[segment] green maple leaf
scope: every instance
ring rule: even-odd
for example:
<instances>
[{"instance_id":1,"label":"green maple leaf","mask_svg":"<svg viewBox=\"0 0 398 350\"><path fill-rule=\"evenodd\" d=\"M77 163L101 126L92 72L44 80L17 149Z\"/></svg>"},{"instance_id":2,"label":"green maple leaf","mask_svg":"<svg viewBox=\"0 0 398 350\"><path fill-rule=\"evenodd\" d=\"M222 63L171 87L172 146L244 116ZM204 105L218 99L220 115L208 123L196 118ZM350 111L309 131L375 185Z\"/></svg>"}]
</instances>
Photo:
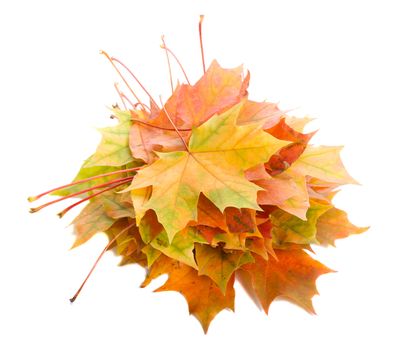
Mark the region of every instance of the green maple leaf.
<instances>
[{"instance_id":1,"label":"green maple leaf","mask_svg":"<svg viewBox=\"0 0 398 350\"><path fill-rule=\"evenodd\" d=\"M241 266L248 263L255 262L249 251L237 250L224 251L221 247L214 248L208 245L202 244L196 244L196 259L198 263L199 270L199 275L207 275L218 285L221 291L225 294L228 283L233 273Z\"/></svg>"},{"instance_id":2,"label":"green maple leaf","mask_svg":"<svg viewBox=\"0 0 398 350\"><path fill-rule=\"evenodd\" d=\"M169 244L167 235L165 231L159 234L156 238L151 241L151 246L161 252L165 255L192 267L198 269L193 252L195 242L206 243L206 241L194 228L190 227L186 229L177 233L174 237L171 243Z\"/></svg>"},{"instance_id":3,"label":"green maple leaf","mask_svg":"<svg viewBox=\"0 0 398 350\"><path fill-rule=\"evenodd\" d=\"M275 244L280 245L284 243L311 244L318 243L316 236L317 231L316 226L319 217L330 209L330 205L323 204L315 201L311 201L311 205L307 212L307 219L303 220L291 214L279 209L273 212L270 217L273 225L272 234Z\"/></svg>"},{"instance_id":4,"label":"green maple leaf","mask_svg":"<svg viewBox=\"0 0 398 350\"><path fill-rule=\"evenodd\" d=\"M120 122L115 126L99 129L102 135L102 139L94 155L89 158L85 164L84 167L103 166L111 166L118 167L133 162L137 162L132 155L129 146L129 137L130 129L132 125L131 116L115 108L113 112Z\"/></svg>"}]
</instances>

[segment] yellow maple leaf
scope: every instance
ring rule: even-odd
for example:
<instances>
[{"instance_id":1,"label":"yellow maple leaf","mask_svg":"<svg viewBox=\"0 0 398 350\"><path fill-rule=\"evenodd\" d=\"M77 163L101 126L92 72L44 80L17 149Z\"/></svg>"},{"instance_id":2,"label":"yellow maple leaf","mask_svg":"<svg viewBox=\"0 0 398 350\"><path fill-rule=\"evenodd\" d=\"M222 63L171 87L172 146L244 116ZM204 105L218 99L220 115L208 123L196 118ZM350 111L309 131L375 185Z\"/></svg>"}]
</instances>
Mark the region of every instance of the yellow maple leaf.
<instances>
[{"instance_id":1,"label":"yellow maple leaf","mask_svg":"<svg viewBox=\"0 0 398 350\"><path fill-rule=\"evenodd\" d=\"M183 229L189 221L197 219L197 206L200 193L202 193L209 199L222 211L227 207L260 209L257 203L257 192L261 188L247 180L244 175L244 170L267 161L272 154L290 142L279 140L262 130L262 121L242 126L235 125L242 105L237 104L226 112L216 115L197 128L193 129L187 151L180 151L164 153L158 153L159 159L152 164L138 171L132 183L126 190L134 190L152 186L152 195L144 204L140 203L141 212L142 216L146 210L153 209L156 213L159 221L164 227L171 242L175 234Z\"/></svg>"},{"instance_id":2,"label":"yellow maple leaf","mask_svg":"<svg viewBox=\"0 0 398 350\"><path fill-rule=\"evenodd\" d=\"M307 175L329 182L343 185L344 184L357 184L357 181L350 176L346 170L340 158L340 154L341 146L320 146L316 147L312 146L307 146L307 147L301 156L295 161L291 167L294 171L305 176Z\"/></svg>"}]
</instances>

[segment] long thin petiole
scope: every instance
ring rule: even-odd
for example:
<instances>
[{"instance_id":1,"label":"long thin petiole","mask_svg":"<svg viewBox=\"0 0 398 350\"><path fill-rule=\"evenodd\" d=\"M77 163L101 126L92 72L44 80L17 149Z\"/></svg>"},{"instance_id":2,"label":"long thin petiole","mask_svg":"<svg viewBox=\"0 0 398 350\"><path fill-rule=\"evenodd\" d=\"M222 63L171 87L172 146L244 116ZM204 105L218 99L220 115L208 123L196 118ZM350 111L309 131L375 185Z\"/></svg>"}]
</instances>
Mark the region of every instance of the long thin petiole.
<instances>
[{"instance_id":1,"label":"long thin petiole","mask_svg":"<svg viewBox=\"0 0 398 350\"><path fill-rule=\"evenodd\" d=\"M172 74L171 66L170 62L169 53L166 49L165 51L167 60L169 75L170 82L171 88L171 92L173 95L174 89ZM162 42L164 47L166 47L165 41L164 38L164 34L161 38Z\"/></svg>"},{"instance_id":2,"label":"long thin petiole","mask_svg":"<svg viewBox=\"0 0 398 350\"><path fill-rule=\"evenodd\" d=\"M104 55L109 61L117 72L123 81L134 97L141 105L143 105L141 101L130 86L129 84L123 75L113 61L113 58L110 57L107 52L103 51L100 51L100 53Z\"/></svg>"},{"instance_id":3,"label":"long thin petiole","mask_svg":"<svg viewBox=\"0 0 398 350\"><path fill-rule=\"evenodd\" d=\"M120 179L113 180L103 184L97 185L87 189L85 189L57 199L44 204L40 206L35 208L31 208L29 212L34 213L48 206L70 198L72 198L78 195L86 193L96 189L108 186L128 179L132 180L135 176L129 176L131 177L118 178Z\"/></svg>"},{"instance_id":4,"label":"long thin petiole","mask_svg":"<svg viewBox=\"0 0 398 350\"><path fill-rule=\"evenodd\" d=\"M59 213L57 215L61 218L70 210L84 202L101 194L105 192L109 191L122 185L130 181L130 179L125 180L127 181L121 181L112 186L106 188L93 194L86 197L82 199L68 207L63 210Z\"/></svg>"},{"instance_id":5,"label":"long thin petiole","mask_svg":"<svg viewBox=\"0 0 398 350\"><path fill-rule=\"evenodd\" d=\"M187 152L189 153L189 149L187 144L186 143L179 130L176 126L169 114L167 110L163 104L161 97L160 96L161 105L162 103L162 108L163 108L168 119L177 133L184 145Z\"/></svg>"},{"instance_id":6,"label":"long thin petiole","mask_svg":"<svg viewBox=\"0 0 398 350\"><path fill-rule=\"evenodd\" d=\"M110 59L115 62L119 63L122 67L126 69L127 71L135 80L140 86L143 90L148 96L152 102L153 103L159 108L159 107L156 102L148 91L138 79L132 71L122 62L118 59L114 57L111 57Z\"/></svg>"},{"instance_id":7,"label":"long thin petiole","mask_svg":"<svg viewBox=\"0 0 398 350\"><path fill-rule=\"evenodd\" d=\"M206 72L206 68L204 56L203 40L202 37L202 24L204 17L204 15L200 15L199 28L199 34L200 44L201 54L203 70L204 74Z\"/></svg>"},{"instance_id":8,"label":"long thin petiole","mask_svg":"<svg viewBox=\"0 0 398 350\"><path fill-rule=\"evenodd\" d=\"M131 120L137 122L146 126L154 128L168 131L172 131L176 132L176 129L172 128L167 128L159 126L154 125L146 122L142 120L134 118L131 118ZM179 131L189 131L193 130L189 128L187 129L179 129Z\"/></svg>"},{"instance_id":9,"label":"long thin petiole","mask_svg":"<svg viewBox=\"0 0 398 350\"><path fill-rule=\"evenodd\" d=\"M102 257L105 253L117 239L119 237L125 232L127 231L135 225L135 223L133 223L121 231L107 244L101 253L96 260L80 287L72 298L69 299L72 304L77 298L82 290L84 286L96 267L98 263Z\"/></svg>"},{"instance_id":10,"label":"long thin petiole","mask_svg":"<svg viewBox=\"0 0 398 350\"><path fill-rule=\"evenodd\" d=\"M33 196L28 198L29 202L32 202L42 197L55 191L70 187L76 185L83 183L100 178L113 175L118 174L134 171L141 169L141 167L133 167L135 168L124 169L106 173L94 176L77 181L61 186L52 189L42 193L36 196Z\"/></svg>"},{"instance_id":11,"label":"long thin petiole","mask_svg":"<svg viewBox=\"0 0 398 350\"><path fill-rule=\"evenodd\" d=\"M122 96L133 108L137 108L137 105L142 105L138 103L135 104L123 93L122 92ZM144 109L146 108L149 109L146 105L145 105L141 107Z\"/></svg>"},{"instance_id":12,"label":"long thin petiole","mask_svg":"<svg viewBox=\"0 0 398 350\"><path fill-rule=\"evenodd\" d=\"M163 45L161 45L161 48L169 52L173 57L176 61L184 75L185 78L188 84L191 85L191 84L187 75L181 63L177 57L167 46Z\"/></svg>"},{"instance_id":13,"label":"long thin petiole","mask_svg":"<svg viewBox=\"0 0 398 350\"><path fill-rule=\"evenodd\" d=\"M117 83L114 83L114 86L117 92L122 103L125 110L127 110L127 106L125 102L124 96L121 91L120 91Z\"/></svg>"}]
</instances>

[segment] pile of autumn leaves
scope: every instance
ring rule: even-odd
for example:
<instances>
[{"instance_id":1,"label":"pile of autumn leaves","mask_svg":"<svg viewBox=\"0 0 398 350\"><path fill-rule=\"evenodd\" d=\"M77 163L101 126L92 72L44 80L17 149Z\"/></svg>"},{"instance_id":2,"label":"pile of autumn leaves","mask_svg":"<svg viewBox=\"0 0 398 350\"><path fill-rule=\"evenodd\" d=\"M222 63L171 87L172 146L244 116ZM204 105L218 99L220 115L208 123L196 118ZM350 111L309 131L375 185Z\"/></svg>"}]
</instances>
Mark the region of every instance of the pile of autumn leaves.
<instances>
[{"instance_id":1,"label":"pile of autumn leaves","mask_svg":"<svg viewBox=\"0 0 398 350\"><path fill-rule=\"evenodd\" d=\"M241 67L234 69L223 69L214 61L200 80L194 85L180 84L162 109L152 101L150 110L139 108L132 110L113 109L113 114L117 119L117 125L102 129L102 140L96 152L84 164L74 181L95 177L91 180L52 193L63 197L95 186L88 194L98 193L74 220L77 247L99 232L104 232L112 239L116 238L113 248L122 258L122 264L135 263L147 268L147 277L141 286L146 286L159 275L168 274L168 281L156 291L179 291L188 302L190 312L200 321L205 331L214 317L223 309L234 309L234 284L237 279L256 302L260 303L266 312L274 298L282 297L299 305L309 312L314 312L311 300L316 293L316 278L332 270L310 257L311 244L334 245L335 240L365 231L349 223L345 212L333 206L332 199L338 186L355 183L343 167L339 154L341 147L313 146L309 144L313 133L303 134L303 128L310 119L289 117L273 103L248 100L249 73L244 77ZM101 177L96 175L113 173L120 170L117 174Z\"/></svg>"}]
</instances>

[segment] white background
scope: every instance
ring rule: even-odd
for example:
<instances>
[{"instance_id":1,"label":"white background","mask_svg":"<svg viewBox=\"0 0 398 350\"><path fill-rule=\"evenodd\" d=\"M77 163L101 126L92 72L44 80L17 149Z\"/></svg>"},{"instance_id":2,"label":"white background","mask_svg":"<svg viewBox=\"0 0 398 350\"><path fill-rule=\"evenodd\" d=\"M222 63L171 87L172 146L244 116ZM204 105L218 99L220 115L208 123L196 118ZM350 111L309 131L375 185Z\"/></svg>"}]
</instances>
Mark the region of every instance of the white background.
<instances>
[{"instance_id":1,"label":"white background","mask_svg":"<svg viewBox=\"0 0 398 350\"><path fill-rule=\"evenodd\" d=\"M397 349L397 214L397 117L398 70L397 35L398 31L396 1L280 1L152 1L42 1L3 0L0 5L0 142L1 162L0 349L156 349L254 348L259 349ZM241 289L237 288L236 313L222 312L211 325L208 335L204 336L198 322L188 315L185 300L176 293L152 293L153 286L144 290L138 287L145 273L135 266L117 267L118 259L111 254L105 256L75 304L68 302L107 240L100 234L83 247L68 251L73 239L70 223L74 213L60 221L55 215L62 207L53 207L34 215L29 215L26 197L71 180L83 160L95 149L100 137L94 127L111 124L107 107L118 100L112 84L119 79L99 50L103 49L127 63L155 96L169 94L167 68L164 54L159 48L161 34L165 34L167 42L183 62L193 81L200 77L201 67L197 28L198 15L205 13L204 40L207 63L214 57L226 68L244 63L253 75L249 91L253 99L280 102L282 107L296 108L295 114L317 117L312 128L321 128L314 141L318 144L345 145L342 156L348 169L363 186L348 186L336 197L336 204L350 213L351 220L359 226L372 225L367 233L337 243L337 248L317 249L318 259L339 272L323 276L317 281L321 296L313 299L318 316L311 316L293 305L283 302L273 303L268 316L258 310Z\"/></svg>"}]
</instances>

